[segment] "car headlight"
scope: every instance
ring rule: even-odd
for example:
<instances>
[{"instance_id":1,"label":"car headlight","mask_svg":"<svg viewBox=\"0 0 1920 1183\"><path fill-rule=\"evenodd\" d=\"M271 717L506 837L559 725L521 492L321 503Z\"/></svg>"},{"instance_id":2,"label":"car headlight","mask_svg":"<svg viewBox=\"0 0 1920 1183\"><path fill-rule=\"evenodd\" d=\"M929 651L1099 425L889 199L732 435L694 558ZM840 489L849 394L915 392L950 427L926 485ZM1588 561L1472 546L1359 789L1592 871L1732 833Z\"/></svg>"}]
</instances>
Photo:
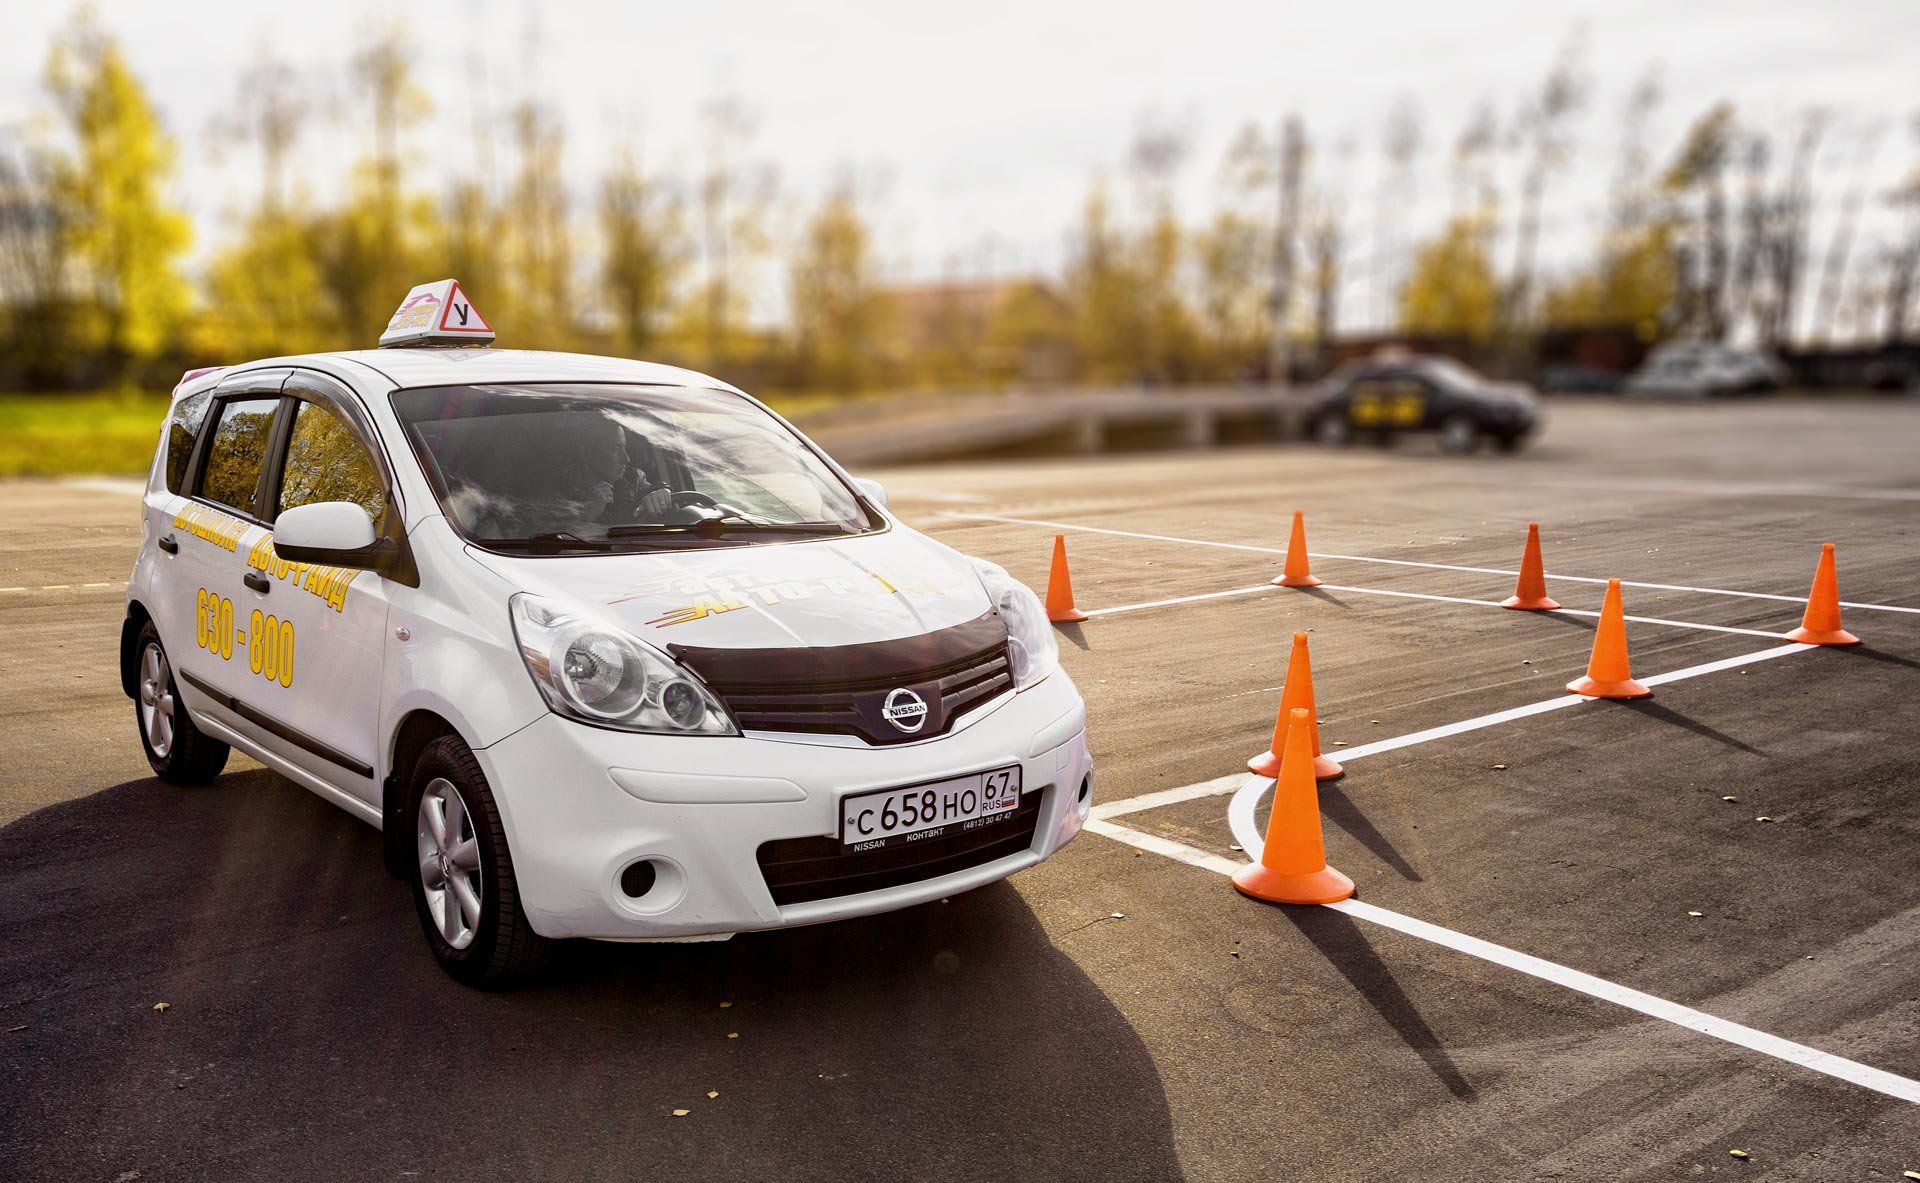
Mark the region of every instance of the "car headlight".
<instances>
[{"instance_id":1,"label":"car headlight","mask_svg":"<svg viewBox=\"0 0 1920 1183\"><path fill-rule=\"evenodd\" d=\"M650 646L613 625L586 616L542 597L522 592L511 597L510 608L515 636L527 668L554 713L600 726L659 734L738 735L738 731L726 709L691 672Z\"/></svg>"},{"instance_id":2,"label":"car headlight","mask_svg":"<svg viewBox=\"0 0 1920 1183\"><path fill-rule=\"evenodd\" d=\"M996 610L1002 618L1008 634L1010 659L1016 688L1023 690L1041 681L1058 667L1058 644L1041 602L1034 592L1010 576L1002 567L983 560L973 559L983 587Z\"/></svg>"}]
</instances>

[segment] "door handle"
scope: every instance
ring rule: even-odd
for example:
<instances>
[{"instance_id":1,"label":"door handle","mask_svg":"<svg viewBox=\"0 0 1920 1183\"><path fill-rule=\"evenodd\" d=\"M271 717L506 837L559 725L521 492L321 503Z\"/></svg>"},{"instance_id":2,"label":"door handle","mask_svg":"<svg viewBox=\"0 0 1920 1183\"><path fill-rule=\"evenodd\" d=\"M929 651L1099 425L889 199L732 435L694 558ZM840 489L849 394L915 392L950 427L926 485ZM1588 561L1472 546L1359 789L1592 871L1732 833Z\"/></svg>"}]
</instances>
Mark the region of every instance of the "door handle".
<instances>
[{"instance_id":1,"label":"door handle","mask_svg":"<svg viewBox=\"0 0 1920 1183\"><path fill-rule=\"evenodd\" d=\"M265 594L271 590L271 583L264 574L256 571L249 571L243 577L243 583L249 588L260 593Z\"/></svg>"},{"instance_id":2,"label":"door handle","mask_svg":"<svg viewBox=\"0 0 1920 1183\"><path fill-rule=\"evenodd\" d=\"M157 544L160 549L169 554L177 554L179 549L178 543L170 533L158 539Z\"/></svg>"}]
</instances>

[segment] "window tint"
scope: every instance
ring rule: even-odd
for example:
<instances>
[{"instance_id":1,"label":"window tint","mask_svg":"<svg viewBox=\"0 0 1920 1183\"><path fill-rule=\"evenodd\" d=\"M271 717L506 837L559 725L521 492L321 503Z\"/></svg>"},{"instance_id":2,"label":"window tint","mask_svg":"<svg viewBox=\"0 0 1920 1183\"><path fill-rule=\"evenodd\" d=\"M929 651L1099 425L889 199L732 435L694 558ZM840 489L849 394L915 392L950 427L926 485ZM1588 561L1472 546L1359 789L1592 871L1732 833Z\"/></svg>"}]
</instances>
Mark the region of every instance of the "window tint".
<instances>
[{"instance_id":1,"label":"window tint","mask_svg":"<svg viewBox=\"0 0 1920 1183\"><path fill-rule=\"evenodd\" d=\"M183 491L187 467L204 423L213 392L207 390L178 401L173 407L167 424L166 461L166 486L169 492L178 494Z\"/></svg>"},{"instance_id":2,"label":"window tint","mask_svg":"<svg viewBox=\"0 0 1920 1183\"><path fill-rule=\"evenodd\" d=\"M281 485L279 511L319 502L346 501L360 505L377 524L385 507L384 485L367 451L346 422L332 409L320 403L300 402L288 444Z\"/></svg>"},{"instance_id":3,"label":"window tint","mask_svg":"<svg viewBox=\"0 0 1920 1183\"><path fill-rule=\"evenodd\" d=\"M277 397L238 400L224 404L213 435L200 485L200 496L250 515L254 513L254 495L268 443L275 410L280 403Z\"/></svg>"}]
</instances>

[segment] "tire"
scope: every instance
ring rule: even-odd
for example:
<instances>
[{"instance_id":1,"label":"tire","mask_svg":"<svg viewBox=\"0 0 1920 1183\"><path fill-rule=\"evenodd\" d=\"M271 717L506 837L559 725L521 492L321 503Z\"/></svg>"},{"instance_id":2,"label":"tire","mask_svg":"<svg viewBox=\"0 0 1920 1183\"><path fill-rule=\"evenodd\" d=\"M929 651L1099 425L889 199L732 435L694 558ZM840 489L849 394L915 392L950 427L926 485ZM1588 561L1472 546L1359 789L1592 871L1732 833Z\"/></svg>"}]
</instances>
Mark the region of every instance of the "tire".
<instances>
[{"instance_id":1,"label":"tire","mask_svg":"<svg viewBox=\"0 0 1920 1183\"><path fill-rule=\"evenodd\" d=\"M163 781L177 785L199 785L211 781L222 771L230 755L230 745L207 736L197 728L181 700L170 662L152 621L143 624L136 643L136 688L134 704L137 731L151 769Z\"/></svg>"},{"instance_id":2,"label":"tire","mask_svg":"<svg viewBox=\"0 0 1920 1183\"><path fill-rule=\"evenodd\" d=\"M1504 454L1513 454L1519 451L1527 438L1525 434L1517 435L1503 435L1495 437L1495 445L1498 451Z\"/></svg>"},{"instance_id":3,"label":"tire","mask_svg":"<svg viewBox=\"0 0 1920 1183\"><path fill-rule=\"evenodd\" d=\"M425 746L407 776L405 820L414 854L408 876L423 934L437 961L455 980L480 989L502 989L524 982L538 972L550 957L553 943L534 932L520 904L517 883L498 806L472 751L456 736L443 736ZM462 901L478 900L477 923Z\"/></svg>"},{"instance_id":4,"label":"tire","mask_svg":"<svg viewBox=\"0 0 1920 1183\"><path fill-rule=\"evenodd\" d=\"M1316 442L1325 447L1338 448L1347 446L1352 441L1352 430L1344 415L1336 411L1321 415L1315 422L1313 432Z\"/></svg>"},{"instance_id":5,"label":"tire","mask_svg":"<svg viewBox=\"0 0 1920 1183\"><path fill-rule=\"evenodd\" d=\"M1478 449L1481 441L1481 430L1478 424L1471 416L1457 413L1444 420L1439 429L1439 442L1441 450L1451 455L1469 455Z\"/></svg>"}]
</instances>

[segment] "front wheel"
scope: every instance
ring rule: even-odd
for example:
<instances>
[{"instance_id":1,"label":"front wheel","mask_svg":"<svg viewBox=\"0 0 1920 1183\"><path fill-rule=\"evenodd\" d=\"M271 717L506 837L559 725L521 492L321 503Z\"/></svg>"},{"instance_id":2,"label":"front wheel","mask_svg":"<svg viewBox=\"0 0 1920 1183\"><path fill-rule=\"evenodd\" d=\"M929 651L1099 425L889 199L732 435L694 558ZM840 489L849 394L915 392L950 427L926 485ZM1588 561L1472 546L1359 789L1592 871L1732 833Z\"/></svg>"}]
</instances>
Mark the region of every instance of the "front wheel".
<instances>
[{"instance_id":1,"label":"front wheel","mask_svg":"<svg viewBox=\"0 0 1920 1183\"><path fill-rule=\"evenodd\" d=\"M1452 455L1469 455L1478 448L1481 437L1480 427L1469 415L1456 414L1447 418L1441 425L1439 439L1441 450Z\"/></svg>"},{"instance_id":2,"label":"front wheel","mask_svg":"<svg viewBox=\"0 0 1920 1183\"><path fill-rule=\"evenodd\" d=\"M456 737L444 736L425 746L409 774L406 818L412 822L415 854L410 878L418 916L426 940L439 963L453 978L472 986L494 990L515 984L535 974L550 954L551 943L533 931L520 904L517 884L498 806L472 751Z\"/></svg>"},{"instance_id":3,"label":"front wheel","mask_svg":"<svg viewBox=\"0 0 1920 1183\"><path fill-rule=\"evenodd\" d=\"M1337 412L1332 412L1321 416L1315 424L1314 435L1317 442L1323 446L1334 448L1344 447L1352 441L1352 431L1345 416Z\"/></svg>"},{"instance_id":4,"label":"front wheel","mask_svg":"<svg viewBox=\"0 0 1920 1183\"><path fill-rule=\"evenodd\" d=\"M161 780L178 785L195 785L209 782L221 772L230 754L229 746L200 732L182 703L167 654L151 621L144 625L139 633L135 707L140 739L151 768Z\"/></svg>"}]
</instances>

